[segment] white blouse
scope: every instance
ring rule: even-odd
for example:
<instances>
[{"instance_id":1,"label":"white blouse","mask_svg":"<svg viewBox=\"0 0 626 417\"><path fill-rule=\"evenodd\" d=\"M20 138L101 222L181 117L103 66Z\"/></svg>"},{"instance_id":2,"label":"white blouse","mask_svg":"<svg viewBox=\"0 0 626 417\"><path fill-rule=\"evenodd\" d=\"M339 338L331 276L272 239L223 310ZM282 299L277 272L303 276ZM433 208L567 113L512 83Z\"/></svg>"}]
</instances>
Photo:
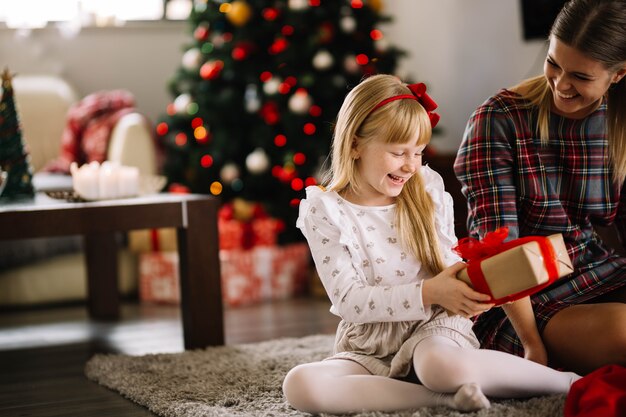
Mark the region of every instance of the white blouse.
<instances>
[{"instance_id":1,"label":"white blouse","mask_svg":"<svg viewBox=\"0 0 626 417\"><path fill-rule=\"evenodd\" d=\"M332 303L330 311L348 322L361 323L399 321L420 321L429 319L431 315L430 306L424 306L422 299L422 281L432 276L412 254L402 249L394 224L395 205L383 206L362 206L351 203L332 191L324 191L315 185L306 189L307 197L301 201L297 226L307 239L317 271ZM422 166L420 171L425 185L435 204L435 218L440 248L446 266L461 260L451 249L457 241L454 231L453 204L452 197L445 191L442 177L428 166Z\"/></svg>"}]
</instances>

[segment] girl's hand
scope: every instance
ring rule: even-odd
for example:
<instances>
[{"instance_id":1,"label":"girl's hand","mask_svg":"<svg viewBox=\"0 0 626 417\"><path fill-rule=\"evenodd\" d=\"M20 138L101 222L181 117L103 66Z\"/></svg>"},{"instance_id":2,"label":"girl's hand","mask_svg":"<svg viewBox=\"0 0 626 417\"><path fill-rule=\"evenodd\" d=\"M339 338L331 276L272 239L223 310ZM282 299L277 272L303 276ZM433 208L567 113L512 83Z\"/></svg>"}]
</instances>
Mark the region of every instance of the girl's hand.
<instances>
[{"instance_id":1,"label":"girl's hand","mask_svg":"<svg viewBox=\"0 0 626 417\"><path fill-rule=\"evenodd\" d=\"M434 304L439 305L451 312L469 318L478 315L490 309L494 304L489 302L490 296L475 291L464 282L456 278L457 273L467 266L463 263L459 262L443 270L433 278L424 280L422 294L424 305L430 305Z\"/></svg>"}]
</instances>

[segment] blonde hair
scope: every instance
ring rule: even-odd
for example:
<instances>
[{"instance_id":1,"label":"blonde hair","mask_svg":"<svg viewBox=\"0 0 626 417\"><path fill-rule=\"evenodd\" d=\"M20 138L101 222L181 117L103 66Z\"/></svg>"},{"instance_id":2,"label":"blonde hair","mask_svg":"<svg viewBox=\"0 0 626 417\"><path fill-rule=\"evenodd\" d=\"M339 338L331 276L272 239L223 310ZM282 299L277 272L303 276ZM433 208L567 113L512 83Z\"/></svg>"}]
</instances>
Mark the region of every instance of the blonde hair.
<instances>
[{"instance_id":1,"label":"blonde hair","mask_svg":"<svg viewBox=\"0 0 626 417\"><path fill-rule=\"evenodd\" d=\"M578 50L585 55L601 63L608 71L613 72L626 65L626 2L622 0L570 0L562 9L555 20L549 35ZM626 77L624 77L606 92L607 111L606 116L609 159L613 169L613 179L616 184L622 184L626 178L626 95ZM547 143L549 134L548 129L551 101L551 93L547 80L543 75L525 81L519 85L523 98L539 108L538 121L538 132L543 144Z\"/></svg>"},{"instance_id":2,"label":"blonde hair","mask_svg":"<svg viewBox=\"0 0 626 417\"><path fill-rule=\"evenodd\" d=\"M323 182L328 189L339 193L347 191L358 193L362 185L356 169L356 161L353 157L352 150L355 142L358 147L366 146L375 140L381 140L387 143L406 143L414 138L415 132L419 132L418 145L427 144L431 137L431 125L426 110L415 100L398 100L388 103L372 112L373 108L383 100L393 96L412 93L395 75L374 75L364 80L348 93L338 114L333 136L330 167L325 173ZM404 248L414 254L431 273L436 274L445 267L439 249L434 216L434 203L425 189L419 169L406 183L397 199L395 219L400 240Z\"/></svg>"}]
</instances>

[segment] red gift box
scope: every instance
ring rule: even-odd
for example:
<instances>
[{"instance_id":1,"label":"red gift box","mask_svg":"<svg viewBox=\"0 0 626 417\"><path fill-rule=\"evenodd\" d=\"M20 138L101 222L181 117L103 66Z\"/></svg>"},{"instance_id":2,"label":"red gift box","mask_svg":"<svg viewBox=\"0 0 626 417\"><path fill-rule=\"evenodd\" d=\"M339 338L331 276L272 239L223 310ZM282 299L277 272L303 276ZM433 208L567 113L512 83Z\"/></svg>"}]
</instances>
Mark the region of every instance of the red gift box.
<instances>
[{"instance_id":1,"label":"red gift box","mask_svg":"<svg viewBox=\"0 0 626 417\"><path fill-rule=\"evenodd\" d=\"M221 281L224 306L241 306L271 300L284 299L303 294L308 290L310 254L307 243L296 243L284 246L260 246L247 250L240 249L220 250ZM140 254L140 297L142 301L161 303L178 303L180 299L179 291L178 256L177 252L155 252Z\"/></svg>"},{"instance_id":2,"label":"red gift box","mask_svg":"<svg viewBox=\"0 0 626 417\"><path fill-rule=\"evenodd\" d=\"M255 303L261 300L260 289L261 291L261 283L259 277L255 273L254 260L249 251L243 250L220 250L221 279L223 302L225 306L238 306Z\"/></svg>"},{"instance_id":3,"label":"red gift box","mask_svg":"<svg viewBox=\"0 0 626 417\"><path fill-rule=\"evenodd\" d=\"M222 283L222 291L225 305L238 306L264 301L289 298L305 293L308 287L310 256L308 245L304 242L283 246L260 246L247 250L220 251Z\"/></svg>"},{"instance_id":4,"label":"red gift box","mask_svg":"<svg viewBox=\"0 0 626 417\"><path fill-rule=\"evenodd\" d=\"M172 304L176 304L180 302L179 276L179 260L177 252L150 252L140 254L139 259L139 294L140 300L148 302Z\"/></svg>"},{"instance_id":5,"label":"red gift box","mask_svg":"<svg viewBox=\"0 0 626 417\"><path fill-rule=\"evenodd\" d=\"M251 241L251 246L272 246L277 245L278 235L284 228L284 224L281 220L267 217L269 218L262 218L251 221L252 236Z\"/></svg>"},{"instance_id":6,"label":"red gift box","mask_svg":"<svg viewBox=\"0 0 626 417\"><path fill-rule=\"evenodd\" d=\"M219 218L218 221L219 245L221 250L227 250L242 249L244 244L245 226L242 222L235 220L230 220Z\"/></svg>"},{"instance_id":7,"label":"red gift box","mask_svg":"<svg viewBox=\"0 0 626 417\"><path fill-rule=\"evenodd\" d=\"M299 243L281 247L278 254L273 258L273 273L271 277L272 287L272 299L282 299L304 294L308 291L310 271L310 249L306 243Z\"/></svg>"}]
</instances>

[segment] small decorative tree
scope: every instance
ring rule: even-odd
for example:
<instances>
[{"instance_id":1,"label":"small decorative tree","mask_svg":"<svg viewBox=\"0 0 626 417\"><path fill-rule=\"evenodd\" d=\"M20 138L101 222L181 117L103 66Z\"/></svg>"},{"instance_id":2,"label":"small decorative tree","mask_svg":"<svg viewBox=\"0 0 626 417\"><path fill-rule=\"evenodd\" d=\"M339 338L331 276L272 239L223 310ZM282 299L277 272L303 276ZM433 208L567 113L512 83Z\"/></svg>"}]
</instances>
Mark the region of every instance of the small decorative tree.
<instances>
[{"instance_id":1,"label":"small decorative tree","mask_svg":"<svg viewBox=\"0 0 626 417\"><path fill-rule=\"evenodd\" d=\"M259 203L267 213L284 221L287 227L281 237L281 243L302 239L295 226L298 205L306 186L316 184L321 164L329 152L334 120L347 92L365 76L376 73L393 73L403 52L387 43L378 25L389 20L381 14L382 0L205 0L195 2L189 20L192 39L185 47L181 65L168 87L174 99L157 125L157 133L166 151L165 172L170 184L182 184L193 192L219 195L224 203L235 199Z\"/></svg>"},{"instance_id":2,"label":"small decorative tree","mask_svg":"<svg viewBox=\"0 0 626 417\"><path fill-rule=\"evenodd\" d=\"M13 199L34 196L34 189L32 183L33 172L23 138L14 100L14 93L12 85L12 77L9 70L5 69L1 74L2 88L2 95L0 101L0 170L7 173L6 183L0 186L4 188L0 195L0 199Z\"/></svg>"}]
</instances>

